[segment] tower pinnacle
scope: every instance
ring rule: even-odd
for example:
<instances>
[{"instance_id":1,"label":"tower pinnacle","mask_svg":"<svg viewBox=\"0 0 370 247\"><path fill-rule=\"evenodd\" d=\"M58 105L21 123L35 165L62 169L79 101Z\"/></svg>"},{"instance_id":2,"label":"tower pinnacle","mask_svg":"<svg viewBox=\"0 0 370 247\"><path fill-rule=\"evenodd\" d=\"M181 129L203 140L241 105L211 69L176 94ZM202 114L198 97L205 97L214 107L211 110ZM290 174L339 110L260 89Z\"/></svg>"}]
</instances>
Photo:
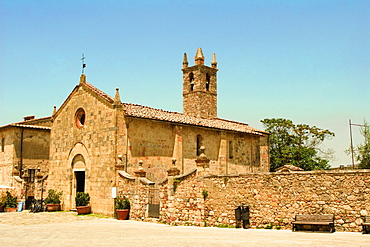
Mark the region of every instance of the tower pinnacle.
<instances>
[{"instance_id":1,"label":"tower pinnacle","mask_svg":"<svg viewBox=\"0 0 370 247\"><path fill-rule=\"evenodd\" d=\"M116 91L114 99L114 105L120 105L121 103L120 95L119 92L119 88L116 88Z\"/></svg>"},{"instance_id":2,"label":"tower pinnacle","mask_svg":"<svg viewBox=\"0 0 370 247\"><path fill-rule=\"evenodd\" d=\"M194 58L195 60L195 65L204 65L204 59L205 59L201 48L198 48L196 54Z\"/></svg>"},{"instance_id":3,"label":"tower pinnacle","mask_svg":"<svg viewBox=\"0 0 370 247\"><path fill-rule=\"evenodd\" d=\"M183 64L183 68L187 68L188 66L187 54L185 53L184 52Z\"/></svg>"},{"instance_id":4,"label":"tower pinnacle","mask_svg":"<svg viewBox=\"0 0 370 247\"><path fill-rule=\"evenodd\" d=\"M216 55L214 52L212 55L212 63L211 64L212 68L217 68Z\"/></svg>"}]
</instances>

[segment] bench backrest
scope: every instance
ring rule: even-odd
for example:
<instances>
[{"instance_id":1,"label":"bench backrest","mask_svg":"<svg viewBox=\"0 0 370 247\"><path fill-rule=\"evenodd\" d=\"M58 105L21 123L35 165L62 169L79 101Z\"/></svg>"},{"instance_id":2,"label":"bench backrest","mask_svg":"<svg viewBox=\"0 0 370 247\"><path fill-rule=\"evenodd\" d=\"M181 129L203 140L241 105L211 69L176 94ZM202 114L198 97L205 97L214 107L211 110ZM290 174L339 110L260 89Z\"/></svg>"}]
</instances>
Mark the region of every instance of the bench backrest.
<instances>
[{"instance_id":1,"label":"bench backrest","mask_svg":"<svg viewBox=\"0 0 370 247\"><path fill-rule=\"evenodd\" d=\"M333 222L334 220L334 215L296 215L295 218L296 221L318 221L329 222Z\"/></svg>"},{"instance_id":2,"label":"bench backrest","mask_svg":"<svg viewBox=\"0 0 370 247\"><path fill-rule=\"evenodd\" d=\"M364 216L364 223L370 223L370 216Z\"/></svg>"}]
</instances>

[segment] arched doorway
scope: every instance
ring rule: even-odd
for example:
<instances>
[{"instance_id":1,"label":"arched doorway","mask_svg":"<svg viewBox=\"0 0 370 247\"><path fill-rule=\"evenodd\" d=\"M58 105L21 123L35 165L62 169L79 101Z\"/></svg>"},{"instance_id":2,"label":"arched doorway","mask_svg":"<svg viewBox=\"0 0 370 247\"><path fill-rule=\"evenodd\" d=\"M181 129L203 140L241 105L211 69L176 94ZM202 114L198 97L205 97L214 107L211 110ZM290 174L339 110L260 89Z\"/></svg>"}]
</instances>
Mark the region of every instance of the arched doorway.
<instances>
[{"instance_id":1,"label":"arched doorway","mask_svg":"<svg viewBox=\"0 0 370 247\"><path fill-rule=\"evenodd\" d=\"M74 183L75 193L78 192L85 192L85 174L86 168L85 161L84 157L80 154L77 154L73 159L72 164L72 168L74 175Z\"/></svg>"},{"instance_id":2,"label":"arched doorway","mask_svg":"<svg viewBox=\"0 0 370 247\"><path fill-rule=\"evenodd\" d=\"M88 192L89 179L90 156L86 147L81 143L76 143L69 153L68 162L70 165L70 173L68 187L68 193L64 194L66 195L65 208L63 209L67 210L75 208L75 197L77 192Z\"/></svg>"}]
</instances>

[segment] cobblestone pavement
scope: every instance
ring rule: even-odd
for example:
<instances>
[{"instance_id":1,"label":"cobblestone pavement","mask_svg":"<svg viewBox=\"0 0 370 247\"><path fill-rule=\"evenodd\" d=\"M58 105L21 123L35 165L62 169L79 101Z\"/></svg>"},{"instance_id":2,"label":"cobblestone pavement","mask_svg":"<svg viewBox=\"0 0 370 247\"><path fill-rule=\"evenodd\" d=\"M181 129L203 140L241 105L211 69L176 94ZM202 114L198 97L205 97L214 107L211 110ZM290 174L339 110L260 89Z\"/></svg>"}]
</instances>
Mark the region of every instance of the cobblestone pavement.
<instances>
[{"instance_id":1,"label":"cobblestone pavement","mask_svg":"<svg viewBox=\"0 0 370 247\"><path fill-rule=\"evenodd\" d=\"M91 216L79 216L74 212L55 212L31 213L25 211L13 213L0 213L0 246L98 246L162 246L166 247L181 246L272 246L344 246L370 246L370 234L364 235L360 233L339 232L329 233L295 232L283 230L229 229L209 227L194 227L172 226L145 222L131 221L121 221L111 218Z\"/></svg>"}]
</instances>

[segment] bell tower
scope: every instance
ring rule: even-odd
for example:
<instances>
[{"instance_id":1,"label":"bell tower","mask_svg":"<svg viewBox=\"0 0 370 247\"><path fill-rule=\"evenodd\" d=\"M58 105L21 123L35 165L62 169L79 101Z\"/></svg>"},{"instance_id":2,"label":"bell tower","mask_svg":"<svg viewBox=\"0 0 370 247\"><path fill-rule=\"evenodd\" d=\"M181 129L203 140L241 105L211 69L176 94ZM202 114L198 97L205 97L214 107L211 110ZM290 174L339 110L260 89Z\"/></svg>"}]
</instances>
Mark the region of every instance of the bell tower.
<instances>
[{"instance_id":1,"label":"bell tower","mask_svg":"<svg viewBox=\"0 0 370 247\"><path fill-rule=\"evenodd\" d=\"M195 65L188 68L188 62L186 53L184 53L183 66L182 70L183 72L183 113L191 116L207 118L217 118L217 65L215 52L213 53L211 67L203 65L205 59L201 48L198 48L195 57Z\"/></svg>"}]
</instances>

